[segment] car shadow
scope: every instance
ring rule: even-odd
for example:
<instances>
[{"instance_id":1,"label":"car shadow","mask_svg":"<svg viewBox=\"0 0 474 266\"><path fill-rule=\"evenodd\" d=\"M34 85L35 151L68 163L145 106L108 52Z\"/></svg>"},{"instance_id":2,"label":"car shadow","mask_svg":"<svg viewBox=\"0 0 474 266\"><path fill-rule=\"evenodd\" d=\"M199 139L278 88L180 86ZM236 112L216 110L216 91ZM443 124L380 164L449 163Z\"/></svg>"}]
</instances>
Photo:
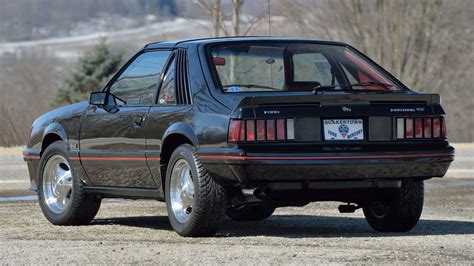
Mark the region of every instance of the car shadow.
<instances>
[{"instance_id":1,"label":"car shadow","mask_svg":"<svg viewBox=\"0 0 474 266\"><path fill-rule=\"evenodd\" d=\"M369 226L364 218L300 215L274 215L266 220L257 222L237 222L226 218L216 237L268 236L292 238L323 237L379 237L402 236L451 235L474 234L474 222L466 221L438 220L420 220L416 227L409 232L403 233L382 233L373 231ZM95 225L107 225L111 224L143 228L150 228L162 230L172 230L167 216L146 216L144 217L122 217L103 219L96 219L91 223Z\"/></svg>"}]
</instances>

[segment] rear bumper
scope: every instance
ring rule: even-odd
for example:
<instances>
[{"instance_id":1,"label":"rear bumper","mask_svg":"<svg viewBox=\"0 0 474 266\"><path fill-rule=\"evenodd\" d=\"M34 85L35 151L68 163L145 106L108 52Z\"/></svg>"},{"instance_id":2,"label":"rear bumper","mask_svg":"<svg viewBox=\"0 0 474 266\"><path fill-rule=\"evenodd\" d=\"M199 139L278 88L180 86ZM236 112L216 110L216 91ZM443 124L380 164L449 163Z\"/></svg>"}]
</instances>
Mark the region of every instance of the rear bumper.
<instances>
[{"instance_id":1,"label":"rear bumper","mask_svg":"<svg viewBox=\"0 0 474 266\"><path fill-rule=\"evenodd\" d=\"M424 151L396 152L357 152L323 153L246 153L241 150L227 150L223 152L201 153L199 157L213 177L224 183L237 183L244 184L289 181L318 181L388 179L418 178L423 179L444 176L454 158L454 147L449 146L445 148L436 150Z\"/></svg>"}]
</instances>

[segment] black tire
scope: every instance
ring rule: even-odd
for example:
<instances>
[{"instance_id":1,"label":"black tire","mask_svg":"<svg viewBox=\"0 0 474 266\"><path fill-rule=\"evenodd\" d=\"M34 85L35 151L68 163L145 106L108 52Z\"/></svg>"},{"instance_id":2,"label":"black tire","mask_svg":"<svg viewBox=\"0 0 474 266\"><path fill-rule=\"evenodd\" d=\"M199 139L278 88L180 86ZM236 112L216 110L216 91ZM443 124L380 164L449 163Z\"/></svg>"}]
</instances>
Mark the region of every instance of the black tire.
<instances>
[{"instance_id":1,"label":"black tire","mask_svg":"<svg viewBox=\"0 0 474 266\"><path fill-rule=\"evenodd\" d=\"M179 235L187 237L194 237L211 236L215 234L220 226L224 215L226 203L225 191L223 187L214 181L200 162L194 147L188 144L183 144L174 151L170 159L167 169L165 187L165 195L168 214L170 223L172 227ZM179 159L184 159L188 164L190 168L191 176L194 186L194 193L192 210L189 214L189 219L183 223L179 222L174 213L171 206L170 193L171 174L176 163Z\"/></svg>"},{"instance_id":2,"label":"black tire","mask_svg":"<svg viewBox=\"0 0 474 266\"><path fill-rule=\"evenodd\" d=\"M233 220L238 221L260 221L266 219L272 215L276 208L269 204L259 204L261 205L248 206L244 206L237 208L228 208L226 211L227 216Z\"/></svg>"},{"instance_id":3,"label":"black tire","mask_svg":"<svg viewBox=\"0 0 474 266\"><path fill-rule=\"evenodd\" d=\"M390 200L379 201L375 201L363 207L363 211L367 221L374 230L382 232L406 232L415 227L421 215L423 207L424 195L424 185L423 181L416 181L409 179L402 181L401 187Z\"/></svg>"},{"instance_id":4,"label":"black tire","mask_svg":"<svg viewBox=\"0 0 474 266\"><path fill-rule=\"evenodd\" d=\"M70 203L67 206L62 213L56 213L52 211L45 202L45 198L43 188L43 174L45 166L48 161L52 156L57 155L63 156L71 166L67 150L67 145L62 141L56 141L47 147L43 153L40 160L37 181L38 179L38 197L40 206L44 215L52 224L59 225L82 225L90 223L97 213L100 207L101 199L93 195L85 193L82 182L76 175L72 174L72 186L73 188L69 198ZM73 174L75 172L71 169Z\"/></svg>"}]
</instances>

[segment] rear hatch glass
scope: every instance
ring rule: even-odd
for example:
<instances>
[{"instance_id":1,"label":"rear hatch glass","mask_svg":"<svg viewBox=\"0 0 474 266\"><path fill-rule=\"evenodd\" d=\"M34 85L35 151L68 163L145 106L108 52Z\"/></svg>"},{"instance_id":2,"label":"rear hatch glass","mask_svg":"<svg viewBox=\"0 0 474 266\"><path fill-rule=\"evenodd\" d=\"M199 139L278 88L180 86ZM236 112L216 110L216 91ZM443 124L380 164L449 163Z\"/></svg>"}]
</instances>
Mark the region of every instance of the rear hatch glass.
<instances>
[{"instance_id":1,"label":"rear hatch glass","mask_svg":"<svg viewBox=\"0 0 474 266\"><path fill-rule=\"evenodd\" d=\"M224 92L229 93L255 92L312 91L316 89L342 91L384 91L388 92L402 90L402 85L395 81L382 69L368 60L352 49L344 46L312 43L259 43L237 43L214 46L210 48L210 63L215 71L217 82Z\"/></svg>"}]
</instances>

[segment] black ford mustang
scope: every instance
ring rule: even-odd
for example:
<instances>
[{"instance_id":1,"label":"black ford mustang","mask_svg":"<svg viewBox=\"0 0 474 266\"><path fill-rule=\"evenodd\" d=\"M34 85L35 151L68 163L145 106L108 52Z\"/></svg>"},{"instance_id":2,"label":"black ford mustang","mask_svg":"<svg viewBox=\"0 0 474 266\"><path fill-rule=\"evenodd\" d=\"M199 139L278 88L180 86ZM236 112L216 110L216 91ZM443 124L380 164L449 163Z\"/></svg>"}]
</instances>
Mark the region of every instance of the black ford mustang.
<instances>
[{"instance_id":1,"label":"black ford mustang","mask_svg":"<svg viewBox=\"0 0 474 266\"><path fill-rule=\"evenodd\" d=\"M438 95L415 93L374 62L347 44L337 42L279 38L248 38L203 39L155 43L144 46L100 91L91 94L89 102L82 102L57 109L41 116L33 124L30 141L24 153L31 178L31 189L37 191L41 208L48 220L56 225L72 225L89 223L97 213L102 198L110 197L155 199L166 202L171 225L178 234L185 236L203 236L215 233L225 214L233 220L260 220L269 217L278 206L302 206L314 201L339 201L345 203L338 208L342 212L352 212L361 207L369 224L377 231L409 231L418 222L423 206L423 180L444 176L454 157L454 150L447 141L445 115Z\"/></svg>"}]
</instances>

